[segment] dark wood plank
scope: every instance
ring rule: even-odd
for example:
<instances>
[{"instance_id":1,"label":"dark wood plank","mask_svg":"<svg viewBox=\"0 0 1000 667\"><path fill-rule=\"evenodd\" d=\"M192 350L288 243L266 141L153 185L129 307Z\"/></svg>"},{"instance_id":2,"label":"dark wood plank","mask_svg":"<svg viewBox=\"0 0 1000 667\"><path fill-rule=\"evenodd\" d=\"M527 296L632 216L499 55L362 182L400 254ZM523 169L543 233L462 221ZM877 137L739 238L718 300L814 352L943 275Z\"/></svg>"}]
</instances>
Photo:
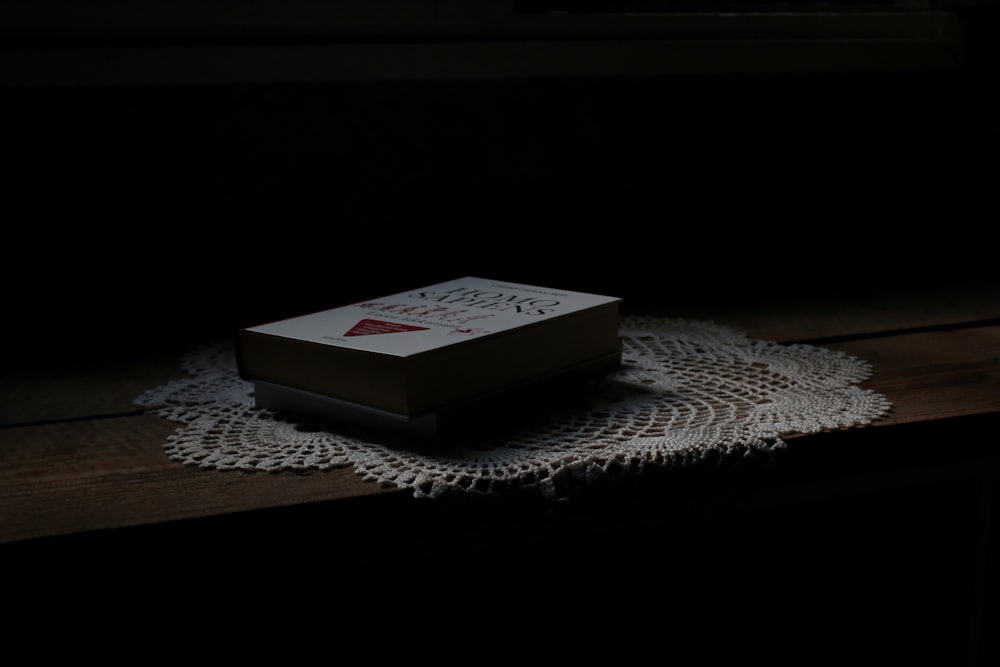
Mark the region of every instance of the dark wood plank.
<instances>
[{"instance_id":1,"label":"dark wood plank","mask_svg":"<svg viewBox=\"0 0 1000 667\"><path fill-rule=\"evenodd\" d=\"M839 338L869 336L886 333L947 327L979 322L1000 321L1000 284L990 283L957 286L876 288L868 290L810 296L793 291L762 294L747 292L733 297L728 303L687 304L672 308L669 304L655 307L656 315L713 320L740 328L753 338L781 342L834 340Z\"/></svg>"},{"instance_id":2,"label":"dark wood plank","mask_svg":"<svg viewBox=\"0 0 1000 667\"><path fill-rule=\"evenodd\" d=\"M674 577L656 594L682 600L685 612L707 599L777 599L779 608L796 610L779 620L809 650L817 644L813 626L839 622L829 599L858 600L878 590L880 606L854 611L877 633L843 652L855 655L874 641L898 658L901 646L946 665L965 650L994 651L993 637L966 639L995 604L993 596L970 602L972 588L995 578L985 545L992 539L986 512L1000 463L985 434L995 433L1000 412L1000 324L959 325L981 311L950 310L946 304L921 316L918 299L909 314L874 304L853 322L850 307L825 311L744 312L747 325L793 342L812 330L825 346L870 361L875 372L862 386L884 393L894 403L893 413L869 427L792 437L765 474L717 481L721 488L696 475L689 494L637 479L622 497L599 491L571 513L443 513L436 504L412 501L405 492L363 481L350 468L306 475L210 471L169 461L162 447L178 425L147 413L97 417L113 407L124 408L138 391L177 377L176 358L96 372L0 379L0 386L22 406L10 417L93 414L89 417L0 427L0 546L14 567L82 600L131 590L140 579L143 600L193 599L209 570L214 591L238 608L248 582L270 582L274 572L294 572L303 581L320 581L335 571L388 585L367 590L361 602L398 595L396 578L383 578L385 572L419 573L422 578L451 576L458 565L508 574L516 586L545 568L623 569L648 559L691 574L682 587ZM933 646L908 644L915 629L935 639ZM736 557L742 576L720 578ZM310 585L295 591L304 600L315 596ZM636 598L623 595L619 607L634 606ZM826 580L823 591L801 589Z\"/></svg>"},{"instance_id":3,"label":"dark wood plank","mask_svg":"<svg viewBox=\"0 0 1000 667\"><path fill-rule=\"evenodd\" d=\"M387 491L377 484L365 482L350 469L304 474L278 474L211 471L170 461L162 448L177 425L150 414L0 429L0 543L56 535L154 523L348 497L356 497Z\"/></svg>"},{"instance_id":4,"label":"dark wood plank","mask_svg":"<svg viewBox=\"0 0 1000 667\"><path fill-rule=\"evenodd\" d=\"M144 391L186 376L180 365L181 351L173 352L160 352L146 356L117 359L82 359L51 364L39 364L17 367L0 376L0 394L6 398L0 404L0 426L32 424L142 412L134 400Z\"/></svg>"},{"instance_id":5,"label":"dark wood plank","mask_svg":"<svg viewBox=\"0 0 1000 667\"><path fill-rule=\"evenodd\" d=\"M0 377L0 391L6 399L0 404L0 435L0 542L212 516L269 508L401 492L362 481L351 469L295 475L209 471L169 461L163 447L178 425L139 410L133 400L143 391L182 376L178 350L117 359L81 359L78 363L17 370ZM868 299L803 304L793 300L715 310L716 321L741 326L757 337L775 340L830 339L825 345L871 362L874 376L862 385L888 396L894 410L873 429L1000 413L1000 325L961 328L961 323L983 321L997 314L993 290L955 291L901 293L890 299L871 294ZM811 436L789 436L799 443Z\"/></svg>"},{"instance_id":6,"label":"dark wood plank","mask_svg":"<svg viewBox=\"0 0 1000 667\"><path fill-rule=\"evenodd\" d=\"M873 365L873 377L862 386L883 394L893 403L894 409L881 423L885 425L919 422L998 412L1000 408L1000 326L993 326L905 335L833 344L828 347L865 359Z\"/></svg>"},{"instance_id":7,"label":"dark wood plank","mask_svg":"<svg viewBox=\"0 0 1000 667\"><path fill-rule=\"evenodd\" d=\"M0 541L14 541L49 535L160 522L397 491L362 481L351 469L307 475L219 472L183 466L167 459L162 448L176 425L151 415L77 421L0 429ZM913 334L842 343L832 347L868 360L874 365L874 376L865 385L893 400L894 412L875 427L998 412L1000 404L1000 326Z\"/></svg>"}]
</instances>

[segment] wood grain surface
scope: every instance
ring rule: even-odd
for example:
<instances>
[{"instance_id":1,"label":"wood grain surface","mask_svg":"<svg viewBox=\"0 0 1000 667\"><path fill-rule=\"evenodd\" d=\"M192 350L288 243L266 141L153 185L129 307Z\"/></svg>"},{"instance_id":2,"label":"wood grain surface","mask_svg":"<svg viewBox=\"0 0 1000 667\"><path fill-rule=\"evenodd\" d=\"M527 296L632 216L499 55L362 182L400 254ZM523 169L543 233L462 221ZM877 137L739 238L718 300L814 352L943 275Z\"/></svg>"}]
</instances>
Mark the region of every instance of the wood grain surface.
<instances>
[{"instance_id":1,"label":"wood grain surface","mask_svg":"<svg viewBox=\"0 0 1000 667\"><path fill-rule=\"evenodd\" d=\"M177 426L137 407L133 399L142 391L180 377L179 352L107 363L83 364L7 374L0 381L3 396L0 435L0 543L163 522L401 492L362 480L350 469L310 474L272 474L206 470L169 461L162 448ZM883 393L893 404L892 412L871 428L881 428L1000 413L1000 325L982 325L1000 314L992 294L905 294L893 300L830 302L716 311L714 320L743 328L752 336L780 341L831 340L826 346L869 361L874 375L861 386ZM812 436L792 436L798 448Z\"/></svg>"}]
</instances>

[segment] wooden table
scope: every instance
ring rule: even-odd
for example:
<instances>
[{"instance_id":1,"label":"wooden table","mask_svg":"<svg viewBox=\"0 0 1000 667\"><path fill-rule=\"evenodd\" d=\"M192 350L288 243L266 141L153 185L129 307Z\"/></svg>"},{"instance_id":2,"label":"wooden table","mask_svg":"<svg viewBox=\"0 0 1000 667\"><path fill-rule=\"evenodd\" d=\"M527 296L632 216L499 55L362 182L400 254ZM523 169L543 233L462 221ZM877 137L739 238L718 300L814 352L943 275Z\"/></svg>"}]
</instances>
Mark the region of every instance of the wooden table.
<instances>
[{"instance_id":1,"label":"wooden table","mask_svg":"<svg viewBox=\"0 0 1000 667\"><path fill-rule=\"evenodd\" d=\"M364 481L349 469L303 474L220 472L181 465L166 458L162 445L178 425L139 410L132 400L144 390L178 377L181 347L53 365L22 365L0 378L0 555L9 566L58 582L62 590L125 590L131 580L161 592L212 587L237 600L247 580L297 581L302 595L316 581L367 582L351 605L373 611L406 575L425 581L478 571L489 588L511 586L522 593L542 585L563 603L585 603L596 581L625 580L592 593L634 609L635 599L674 601L658 618L674 628L686 621L707 639L705 613L731 619L747 634L788 628L780 646L811 647L836 623L842 640L829 649L844 657L863 643L898 657L939 657L937 664L974 664L996 655L998 554L994 484L1000 465L1000 290L994 284L795 299L658 309L665 314L710 319L739 327L755 338L821 345L871 361L875 373L863 386L884 394L893 403L892 413L872 426L813 435L792 435L766 470L665 472L581 494L577 503L553 508L540 503L438 503ZM768 602L767 619L745 609ZM567 585L573 572L586 584Z\"/></svg>"}]
</instances>

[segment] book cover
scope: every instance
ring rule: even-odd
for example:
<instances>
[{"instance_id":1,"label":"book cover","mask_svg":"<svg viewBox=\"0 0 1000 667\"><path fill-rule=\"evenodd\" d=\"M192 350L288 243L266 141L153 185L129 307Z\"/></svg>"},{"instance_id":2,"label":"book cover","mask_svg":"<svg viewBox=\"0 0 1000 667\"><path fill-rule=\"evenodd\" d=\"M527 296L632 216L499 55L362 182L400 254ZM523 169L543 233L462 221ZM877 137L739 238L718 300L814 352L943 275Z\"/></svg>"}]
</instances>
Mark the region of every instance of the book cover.
<instances>
[{"instance_id":1,"label":"book cover","mask_svg":"<svg viewBox=\"0 0 1000 667\"><path fill-rule=\"evenodd\" d=\"M473 277L466 277L399 293L239 330L237 338L238 369L243 378L264 381L408 416L550 375L564 368L607 356L619 349L618 308L621 298Z\"/></svg>"}]
</instances>

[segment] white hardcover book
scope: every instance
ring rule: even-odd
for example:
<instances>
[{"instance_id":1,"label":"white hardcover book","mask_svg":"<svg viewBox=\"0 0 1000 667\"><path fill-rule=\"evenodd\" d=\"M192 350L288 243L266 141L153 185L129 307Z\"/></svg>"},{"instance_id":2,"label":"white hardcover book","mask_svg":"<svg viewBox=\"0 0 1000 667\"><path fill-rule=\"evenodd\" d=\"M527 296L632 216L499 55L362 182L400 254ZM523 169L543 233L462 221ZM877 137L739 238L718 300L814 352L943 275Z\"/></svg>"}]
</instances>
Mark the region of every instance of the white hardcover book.
<instances>
[{"instance_id":1,"label":"white hardcover book","mask_svg":"<svg viewBox=\"0 0 1000 667\"><path fill-rule=\"evenodd\" d=\"M237 332L237 359L240 376L409 417L470 401L590 363L606 365L603 360L620 352L618 297L607 296L473 277L466 277L339 307L242 329Z\"/></svg>"}]
</instances>

